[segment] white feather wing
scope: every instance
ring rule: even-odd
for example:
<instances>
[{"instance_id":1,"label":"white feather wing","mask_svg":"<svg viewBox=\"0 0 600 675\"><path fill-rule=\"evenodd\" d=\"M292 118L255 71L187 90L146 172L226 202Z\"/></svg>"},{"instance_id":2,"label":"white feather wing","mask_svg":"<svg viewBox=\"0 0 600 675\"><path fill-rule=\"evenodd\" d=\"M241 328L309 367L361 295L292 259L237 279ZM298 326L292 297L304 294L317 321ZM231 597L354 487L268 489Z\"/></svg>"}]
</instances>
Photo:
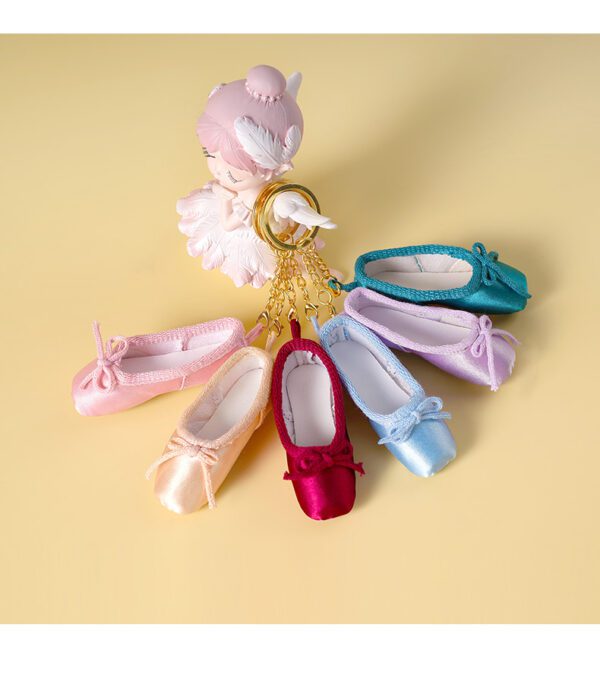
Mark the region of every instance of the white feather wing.
<instances>
[{"instance_id":1,"label":"white feather wing","mask_svg":"<svg viewBox=\"0 0 600 675\"><path fill-rule=\"evenodd\" d=\"M202 257L202 267L208 270L219 268L230 277L238 287L248 284L258 288L263 286L274 273L276 260L269 247L248 227L240 221L240 227L231 231L225 231L220 224L219 215L219 201L209 184L203 188L196 190L177 202L177 212L182 216L179 225L180 231L188 236L187 249L191 257Z\"/></svg>"},{"instance_id":2,"label":"white feather wing","mask_svg":"<svg viewBox=\"0 0 600 675\"><path fill-rule=\"evenodd\" d=\"M283 149L279 140L266 129L255 123L250 117L240 117L235 120L234 125L236 135L245 152L259 165L268 169L277 169L283 162Z\"/></svg>"},{"instance_id":3,"label":"white feather wing","mask_svg":"<svg viewBox=\"0 0 600 675\"><path fill-rule=\"evenodd\" d=\"M178 200L176 204L177 213L181 216L178 226L180 231L190 237L195 236L198 231L203 228L213 228L218 222L218 214L214 204L215 200L215 196L209 184L201 188L193 191L186 197Z\"/></svg>"},{"instance_id":4,"label":"white feather wing","mask_svg":"<svg viewBox=\"0 0 600 675\"><path fill-rule=\"evenodd\" d=\"M284 162L289 162L296 154L300 146L302 138L300 129L297 125L293 125L287 130L282 156Z\"/></svg>"},{"instance_id":5,"label":"white feather wing","mask_svg":"<svg viewBox=\"0 0 600 675\"><path fill-rule=\"evenodd\" d=\"M289 219L306 227L312 227L317 226L327 229L334 229L338 226L332 222L330 218L319 213L310 207L307 201L300 194L290 191L279 193L275 199L273 205L273 212L276 220L280 222L285 219Z\"/></svg>"}]
</instances>

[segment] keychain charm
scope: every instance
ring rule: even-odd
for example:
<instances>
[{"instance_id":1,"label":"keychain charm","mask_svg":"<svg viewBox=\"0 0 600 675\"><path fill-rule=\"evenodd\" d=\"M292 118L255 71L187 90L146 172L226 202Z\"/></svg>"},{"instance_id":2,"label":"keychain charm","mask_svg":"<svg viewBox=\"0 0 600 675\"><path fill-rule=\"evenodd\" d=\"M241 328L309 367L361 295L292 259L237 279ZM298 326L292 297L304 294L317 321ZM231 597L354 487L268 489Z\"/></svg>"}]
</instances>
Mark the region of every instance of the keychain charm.
<instances>
[{"instance_id":1,"label":"keychain charm","mask_svg":"<svg viewBox=\"0 0 600 675\"><path fill-rule=\"evenodd\" d=\"M188 236L187 251L193 257L201 257L204 270L219 268L239 287L248 284L258 289L274 276L278 262L276 234L290 229L294 232L319 227L331 229L336 227L330 218L320 214L315 196L302 186L283 187L280 181L285 173L293 168L292 160L300 148L303 131L303 117L296 98L302 78L298 72L286 79L277 69L261 64L251 69L245 79L217 85L211 92L196 129L213 180L177 202L177 210L181 217L178 229ZM253 226L254 214L262 212L265 201L273 221L265 227L262 237ZM316 229L309 238L314 239Z\"/></svg>"},{"instance_id":2,"label":"keychain charm","mask_svg":"<svg viewBox=\"0 0 600 675\"><path fill-rule=\"evenodd\" d=\"M332 299L341 293L331 282L334 278L329 268L317 250L315 240L320 226L316 225L309 229L305 229L294 223L287 228L276 233L272 226L272 206L278 195L289 192L302 196L316 212L320 214L320 207L314 194L307 188L300 185L277 182L266 187L256 200L252 217L252 224L257 235L268 244L277 260L274 274L272 278L269 296L266 306L257 319L268 331L267 343L269 347L282 331L281 315L287 307L287 319L290 323L298 318L297 295L301 296L304 314L307 319L318 318L320 306L326 308L330 318L336 314ZM312 286L312 296L308 287L307 276Z\"/></svg>"}]
</instances>

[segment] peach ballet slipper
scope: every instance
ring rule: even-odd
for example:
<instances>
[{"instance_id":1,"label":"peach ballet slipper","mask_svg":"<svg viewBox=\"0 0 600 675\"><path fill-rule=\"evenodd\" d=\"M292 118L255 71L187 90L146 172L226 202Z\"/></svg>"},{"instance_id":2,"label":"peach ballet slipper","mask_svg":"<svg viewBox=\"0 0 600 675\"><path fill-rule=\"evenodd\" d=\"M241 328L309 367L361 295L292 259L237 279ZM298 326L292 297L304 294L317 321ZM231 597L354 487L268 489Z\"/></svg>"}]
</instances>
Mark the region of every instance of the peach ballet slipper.
<instances>
[{"instance_id":1,"label":"peach ballet slipper","mask_svg":"<svg viewBox=\"0 0 600 675\"><path fill-rule=\"evenodd\" d=\"M162 455L149 468L146 474L148 479L156 472L154 492L162 504L168 509L180 514L191 513L208 504L211 509L216 505L214 496L253 433L262 423L268 411L273 362L269 354L258 348L246 347L233 354L212 377L202 392L183 414Z\"/></svg>"}]
</instances>

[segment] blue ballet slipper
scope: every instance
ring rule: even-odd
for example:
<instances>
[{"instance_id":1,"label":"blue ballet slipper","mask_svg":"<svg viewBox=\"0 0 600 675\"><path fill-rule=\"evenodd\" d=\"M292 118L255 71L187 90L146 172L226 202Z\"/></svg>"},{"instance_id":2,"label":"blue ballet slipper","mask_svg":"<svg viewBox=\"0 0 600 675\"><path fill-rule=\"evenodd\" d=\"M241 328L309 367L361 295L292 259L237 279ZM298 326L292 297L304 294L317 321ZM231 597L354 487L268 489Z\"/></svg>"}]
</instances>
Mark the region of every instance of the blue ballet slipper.
<instances>
[{"instance_id":1,"label":"blue ballet slipper","mask_svg":"<svg viewBox=\"0 0 600 675\"><path fill-rule=\"evenodd\" d=\"M322 345L333 361L345 386L357 407L366 415L380 439L378 444L385 445L392 454L414 474L424 477L433 476L456 457L456 444L445 421L451 415L444 410L441 398L427 396L421 386L382 341L368 329L347 315L338 315L327 322L320 330L320 338Z\"/></svg>"}]
</instances>

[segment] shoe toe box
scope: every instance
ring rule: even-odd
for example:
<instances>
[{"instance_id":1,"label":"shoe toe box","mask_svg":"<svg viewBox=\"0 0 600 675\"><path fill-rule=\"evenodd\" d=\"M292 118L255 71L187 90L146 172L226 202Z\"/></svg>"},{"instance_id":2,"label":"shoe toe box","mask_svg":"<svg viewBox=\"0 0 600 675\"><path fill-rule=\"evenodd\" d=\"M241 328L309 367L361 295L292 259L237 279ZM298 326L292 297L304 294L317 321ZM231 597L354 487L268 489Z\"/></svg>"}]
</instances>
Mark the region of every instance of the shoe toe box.
<instances>
[{"instance_id":1,"label":"shoe toe box","mask_svg":"<svg viewBox=\"0 0 600 675\"><path fill-rule=\"evenodd\" d=\"M516 354L514 347L501 337L494 335L493 342L493 353L495 376L496 382L493 383L490 376L489 383L492 389L496 389L510 377L515 363Z\"/></svg>"},{"instance_id":2,"label":"shoe toe box","mask_svg":"<svg viewBox=\"0 0 600 675\"><path fill-rule=\"evenodd\" d=\"M154 487L154 494L165 508L173 512L181 515L193 513L207 504L207 495L200 462L193 458L186 456L179 456L171 459L157 468Z\"/></svg>"},{"instance_id":3,"label":"shoe toe box","mask_svg":"<svg viewBox=\"0 0 600 675\"><path fill-rule=\"evenodd\" d=\"M326 520L344 515L352 510L355 500L355 487L356 483L355 474L353 470L343 466L333 466L316 475L298 479L293 481L294 487L298 502L306 515L315 520Z\"/></svg>"},{"instance_id":4,"label":"shoe toe box","mask_svg":"<svg viewBox=\"0 0 600 675\"><path fill-rule=\"evenodd\" d=\"M91 362L74 376L72 383L71 392L75 409L81 416L98 416L118 412L128 406L125 404L129 397L123 394L122 388L117 383L112 390L106 389L98 388L88 377L96 367L96 362Z\"/></svg>"},{"instance_id":5,"label":"shoe toe box","mask_svg":"<svg viewBox=\"0 0 600 675\"><path fill-rule=\"evenodd\" d=\"M408 439L402 442L391 442L385 444L392 454L414 474L421 477L429 477L437 473L456 457L456 443L446 423L442 420L425 420L416 425Z\"/></svg>"},{"instance_id":6,"label":"shoe toe box","mask_svg":"<svg viewBox=\"0 0 600 675\"><path fill-rule=\"evenodd\" d=\"M71 392L75 409L81 416L93 416L99 414L96 410L99 402L99 392L97 392L91 382L85 382L87 376L94 370L95 362L91 362L76 374L72 381Z\"/></svg>"}]
</instances>

